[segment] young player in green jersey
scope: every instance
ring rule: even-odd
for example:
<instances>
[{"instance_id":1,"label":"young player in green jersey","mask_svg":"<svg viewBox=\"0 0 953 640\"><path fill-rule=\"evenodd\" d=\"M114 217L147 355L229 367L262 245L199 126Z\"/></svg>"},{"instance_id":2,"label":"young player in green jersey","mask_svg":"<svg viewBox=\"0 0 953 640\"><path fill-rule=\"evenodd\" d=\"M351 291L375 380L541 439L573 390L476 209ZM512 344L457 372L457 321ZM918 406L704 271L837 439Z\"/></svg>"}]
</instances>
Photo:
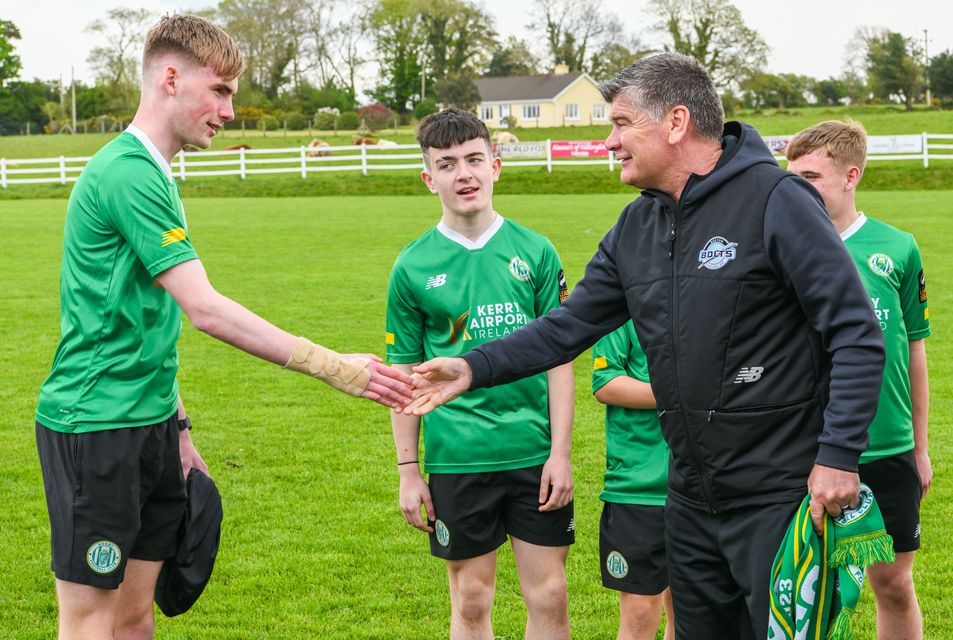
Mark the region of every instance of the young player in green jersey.
<instances>
[{"instance_id":1,"label":"young player in green jersey","mask_svg":"<svg viewBox=\"0 0 953 640\"><path fill-rule=\"evenodd\" d=\"M907 638L913 640L922 638L922 620L912 575L914 554L920 545L920 502L933 480L928 447L928 376L924 340L930 333L925 280L919 250L913 236L869 217L856 209L855 194L866 163L867 135L860 123L829 121L814 126L798 134L787 147L788 169L811 182L820 192L834 224L854 260L884 334L886 361L877 413L869 428L869 447L860 459L860 479L873 489L884 516L887 531L894 539L896 563L875 565L867 573L877 601L877 626L880 639Z\"/></svg>"},{"instance_id":2,"label":"young player in green jersey","mask_svg":"<svg viewBox=\"0 0 953 640\"><path fill-rule=\"evenodd\" d=\"M450 638L493 638L490 616L494 596L497 548L510 537L527 611L526 638L551 640L569 637L565 563L574 535L570 457L574 383L571 365L565 365L519 382L467 395L434 412L424 420L425 469L429 474L429 485L423 479L418 458L420 417L391 413L400 475L400 503L406 522L429 534L431 553L447 561L451 600ZM386 338L388 361L408 373L414 365L439 355L460 355L473 347L516 330L558 305L567 288L558 256L549 240L499 215L493 210L492 191L501 169L501 159L493 157L487 127L470 112L451 109L424 118L417 132L425 163L422 180L439 197L443 212L440 222L405 248L396 260L389 283Z\"/></svg>"},{"instance_id":3,"label":"young player in green jersey","mask_svg":"<svg viewBox=\"0 0 953 640\"><path fill-rule=\"evenodd\" d=\"M193 16L165 16L145 37L140 105L131 126L91 158L72 191L67 210L61 278L61 338L49 376L41 388L36 416L36 436L51 525L52 569L56 577L60 639L148 638L154 631L153 602L157 578L164 560L173 555L185 505L185 476L192 467L208 472L190 437L190 425L176 383L178 339L183 309L196 328L258 357L319 378L341 390L397 407L410 396L409 377L368 357L345 357L275 327L214 290L190 241L184 211L169 163L186 143L205 148L224 122L233 118L232 100L244 65L243 56L229 36L206 20Z\"/></svg>"},{"instance_id":4,"label":"young player in green jersey","mask_svg":"<svg viewBox=\"0 0 953 640\"><path fill-rule=\"evenodd\" d=\"M596 400L606 405L606 468L604 489L600 497L604 504L600 525L600 555L603 586L620 592L620 623L617 640L654 640L664 604L666 615L665 640L674 640L674 625L664 541L664 505L666 500L669 450L663 438L655 408L656 402L649 381L647 363L633 324L629 322L601 339L593 346L592 389Z\"/></svg>"}]
</instances>

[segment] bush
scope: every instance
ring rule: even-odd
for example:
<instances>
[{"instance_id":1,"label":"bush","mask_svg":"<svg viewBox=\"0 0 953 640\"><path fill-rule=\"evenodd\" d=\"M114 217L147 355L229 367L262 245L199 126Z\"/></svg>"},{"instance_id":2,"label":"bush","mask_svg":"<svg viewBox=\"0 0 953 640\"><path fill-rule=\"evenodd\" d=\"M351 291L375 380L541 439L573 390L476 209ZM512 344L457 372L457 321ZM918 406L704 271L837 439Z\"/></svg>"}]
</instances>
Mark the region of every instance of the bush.
<instances>
[{"instance_id":1,"label":"bush","mask_svg":"<svg viewBox=\"0 0 953 640\"><path fill-rule=\"evenodd\" d=\"M389 108L379 103L359 108L357 112L358 117L363 121L368 130L372 131L378 131L391 125L394 121L395 113Z\"/></svg>"},{"instance_id":2,"label":"bush","mask_svg":"<svg viewBox=\"0 0 953 640\"><path fill-rule=\"evenodd\" d=\"M419 120L426 116L437 112L438 108L436 103L433 99L427 98L415 104L413 111L413 115Z\"/></svg>"},{"instance_id":3,"label":"bush","mask_svg":"<svg viewBox=\"0 0 953 640\"><path fill-rule=\"evenodd\" d=\"M287 128L294 131L299 131L307 129L309 125L309 120L304 114L292 112L286 115L284 121Z\"/></svg>"},{"instance_id":4,"label":"bush","mask_svg":"<svg viewBox=\"0 0 953 640\"><path fill-rule=\"evenodd\" d=\"M338 128L345 130L356 130L359 128L361 120L357 113L352 111L342 112L338 120Z\"/></svg>"},{"instance_id":5,"label":"bush","mask_svg":"<svg viewBox=\"0 0 953 640\"><path fill-rule=\"evenodd\" d=\"M280 124L278 120L275 116L269 114L265 114L258 119L257 124L257 129L265 131L273 131L280 128Z\"/></svg>"},{"instance_id":6,"label":"bush","mask_svg":"<svg viewBox=\"0 0 953 640\"><path fill-rule=\"evenodd\" d=\"M259 107L253 106L239 106L235 108L235 120L240 122L242 120L254 120L256 121L266 114L265 110Z\"/></svg>"},{"instance_id":7,"label":"bush","mask_svg":"<svg viewBox=\"0 0 953 640\"><path fill-rule=\"evenodd\" d=\"M331 130L335 128L335 121L339 118L335 114L327 112L320 112L316 114L314 123L316 128L322 130Z\"/></svg>"}]
</instances>

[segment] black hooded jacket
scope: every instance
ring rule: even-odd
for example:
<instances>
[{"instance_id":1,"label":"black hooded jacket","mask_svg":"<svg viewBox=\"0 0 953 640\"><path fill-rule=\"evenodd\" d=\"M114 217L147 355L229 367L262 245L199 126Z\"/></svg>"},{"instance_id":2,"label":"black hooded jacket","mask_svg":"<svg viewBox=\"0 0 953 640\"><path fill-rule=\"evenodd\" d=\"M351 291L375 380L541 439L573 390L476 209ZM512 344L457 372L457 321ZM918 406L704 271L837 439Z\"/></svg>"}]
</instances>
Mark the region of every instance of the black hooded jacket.
<instances>
[{"instance_id":1,"label":"black hooded jacket","mask_svg":"<svg viewBox=\"0 0 953 640\"><path fill-rule=\"evenodd\" d=\"M884 359L883 338L856 270L812 185L779 168L758 133L748 125L730 121L725 128L722 157L708 176L691 175L677 203L666 194L647 190L625 208L587 266L585 275L562 306L505 338L477 347L465 356L473 372L473 388L503 384L572 360L604 335L632 318L646 355L663 432L670 447L669 496L685 505L717 512L732 508L798 500L805 494L807 477L815 463L854 472L867 443L867 427L876 411Z\"/></svg>"}]
</instances>

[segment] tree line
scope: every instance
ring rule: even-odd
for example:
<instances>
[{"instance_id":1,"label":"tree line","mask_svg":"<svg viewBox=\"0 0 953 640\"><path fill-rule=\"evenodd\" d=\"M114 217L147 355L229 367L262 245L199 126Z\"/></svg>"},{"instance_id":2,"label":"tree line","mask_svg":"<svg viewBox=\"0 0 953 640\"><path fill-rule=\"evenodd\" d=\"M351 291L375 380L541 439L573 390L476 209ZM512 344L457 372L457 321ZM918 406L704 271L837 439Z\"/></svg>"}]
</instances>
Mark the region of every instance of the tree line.
<instances>
[{"instance_id":1,"label":"tree line","mask_svg":"<svg viewBox=\"0 0 953 640\"><path fill-rule=\"evenodd\" d=\"M527 37L500 38L493 17L475 0L221 0L217 6L198 13L225 27L245 53L247 65L235 100L237 116L274 129L281 122L298 129L315 118L320 129L331 122L357 126L359 102L381 104L370 113L377 120L418 118L437 109L438 104L473 108L480 101L474 80L482 76L540 75L561 64L601 81L641 57L662 49L695 56L712 74L729 113L739 108L788 108L814 104L896 102L911 110L929 87L938 105L953 102L953 53L945 51L926 60L918 39L884 29L860 28L849 41L843 74L825 79L766 71L770 47L756 30L745 24L740 11L728 0L648 0L645 31L627 34L618 16L604 10L598 0L534 0L531 23L525 25ZM0 132L17 133L26 121L52 132L70 124L72 92L75 88L76 116L87 130L132 118L138 99L138 79L143 35L159 16L147 10L118 7L85 26L101 43L87 54L95 79L90 83L19 79L20 63L15 44L22 36L14 23L0 19Z\"/></svg>"}]
</instances>

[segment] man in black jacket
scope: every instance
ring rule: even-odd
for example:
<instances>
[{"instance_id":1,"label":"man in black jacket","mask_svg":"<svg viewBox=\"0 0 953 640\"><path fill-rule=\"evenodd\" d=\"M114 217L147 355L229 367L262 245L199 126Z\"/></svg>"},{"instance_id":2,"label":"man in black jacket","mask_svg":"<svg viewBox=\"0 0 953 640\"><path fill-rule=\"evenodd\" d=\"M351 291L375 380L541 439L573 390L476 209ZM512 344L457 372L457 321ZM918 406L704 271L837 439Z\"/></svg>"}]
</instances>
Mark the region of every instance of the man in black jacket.
<instances>
[{"instance_id":1,"label":"man in black jacket","mask_svg":"<svg viewBox=\"0 0 953 640\"><path fill-rule=\"evenodd\" d=\"M599 87L610 108L612 130L605 143L621 162L621 181L643 190L602 241L566 304L507 337L478 347L461 358L438 358L417 367L419 399L405 411L421 414L469 389L502 384L572 360L600 337L632 318L646 353L663 431L672 451L666 519L667 550L678 638L765 638L767 631L769 572L777 547L805 491L812 493L811 513L817 528L826 512L836 516L858 499L857 459L867 446L867 427L876 410L883 365L883 340L861 283L816 191L805 181L780 169L756 131L745 123L723 123L723 110L711 79L695 59L669 52L638 61Z\"/></svg>"}]
</instances>

